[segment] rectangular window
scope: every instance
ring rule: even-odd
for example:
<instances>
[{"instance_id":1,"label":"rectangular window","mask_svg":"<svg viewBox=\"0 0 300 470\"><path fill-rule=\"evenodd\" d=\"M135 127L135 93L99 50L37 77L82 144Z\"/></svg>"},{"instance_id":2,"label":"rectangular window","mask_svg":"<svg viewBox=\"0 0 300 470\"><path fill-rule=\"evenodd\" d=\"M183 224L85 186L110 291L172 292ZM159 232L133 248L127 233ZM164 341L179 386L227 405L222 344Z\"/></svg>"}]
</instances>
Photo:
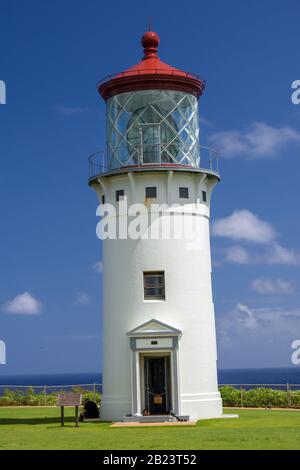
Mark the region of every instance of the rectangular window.
<instances>
[{"instance_id":1,"label":"rectangular window","mask_svg":"<svg viewBox=\"0 0 300 470\"><path fill-rule=\"evenodd\" d=\"M156 198L157 196L157 188L155 187L146 187L145 192L145 197L148 198Z\"/></svg>"},{"instance_id":2,"label":"rectangular window","mask_svg":"<svg viewBox=\"0 0 300 470\"><path fill-rule=\"evenodd\" d=\"M156 271L154 272L144 272L144 300L154 299L165 300L165 277L163 271Z\"/></svg>"},{"instance_id":3,"label":"rectangular window","mask_svg":"<svg viewBox=\"0 0 300 470\"><path fill-rule=\"evenodd\" d=\"M101 201L102 199L102 204L105 204L105 195L102 195Z\"/></svg>"},{"instance_id":4,"label":"rectangular window","mask_svg":"<svg viewBox=\"0 0 300 470\"><path fill-rule=\"evenodd\" d=\"M207 202L207 192L206 191L202 191L202 198L203 202Z\"/></svg>"},{"instance_id":5,"label":"rectangular window","mask_svg":"<svg viewBox=\"0 0 300 470\"><path fill-rule=\"evenodd\" d=\"M184 187L180 187L179 190L179 197L181 198L188 199L189 197L189 192L188 188Z\"/></svg>"},{"instance_id":6,"label":"rectangular window","mask_svg":"<svg viewBox=\"0 0 300 470\"><path fill-rule=\"evenodd\" d=\"M125 194L124 190L117 190L116 193L116 200L117 202L123 199Z\"/></svg>"}]
</instances>

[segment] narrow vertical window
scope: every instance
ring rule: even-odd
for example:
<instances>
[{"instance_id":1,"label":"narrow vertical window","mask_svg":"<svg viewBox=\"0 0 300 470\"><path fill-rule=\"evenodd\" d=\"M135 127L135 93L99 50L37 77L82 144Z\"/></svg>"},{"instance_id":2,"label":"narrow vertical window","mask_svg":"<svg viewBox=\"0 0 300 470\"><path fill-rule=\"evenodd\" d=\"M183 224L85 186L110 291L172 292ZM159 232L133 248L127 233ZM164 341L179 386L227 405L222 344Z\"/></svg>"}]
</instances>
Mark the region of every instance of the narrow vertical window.
<instances>
[{"instance_id":1,"label":"narrow vertical window","mask_svg":"<svg viewBox=\"0 0 300 470\"><path fill-rule=\"evenodd\" d=\"M202 191L202 198L203 202L207 202L207 192L206 191Z\"/></svg>"},{"instance_id":2,"label":"narrow vertical window","mask_svg":"<svg viewBox=\"0 0 300 470\"><path fill-rule=\"evenodd\" d=\"M101 200L103 205L104 203L105 205L105 195L103 194Z\"/></svg>"},{"instance_id":3,"label":"narrow vertical window","mask_svg":"<svg viewBox=\"0 0 300 470\"><path fill-rule=\"evenodd\" d=\"M153 271L151 272L144 272L144 299L147 300L153 299L164 300L165 298L165 276L163 271Z\"/></svg>"}]
</instances>

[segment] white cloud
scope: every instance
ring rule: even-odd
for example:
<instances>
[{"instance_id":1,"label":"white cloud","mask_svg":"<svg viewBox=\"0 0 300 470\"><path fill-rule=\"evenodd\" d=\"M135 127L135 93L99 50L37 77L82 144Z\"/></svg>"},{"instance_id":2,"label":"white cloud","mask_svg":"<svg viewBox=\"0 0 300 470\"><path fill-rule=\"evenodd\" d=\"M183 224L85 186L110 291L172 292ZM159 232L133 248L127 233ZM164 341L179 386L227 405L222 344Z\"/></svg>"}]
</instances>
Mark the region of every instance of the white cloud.
<instances>
[{"instance_id":1,"label":"white cloud","mask_svg":"<svg viewBox=\"0 0 300 470\"><path fill-rule=\"evenodd\" d=\"M74 305L78 306L79 305L86 305L90 304L91 300L90 296L87 293L83 292L78 292L77 295L76 299L74 303Z\"/></svg>"},{"instance_id":2,"label":"white cloud","mask_svg":"<svg viewBox=\"0 0 300 470\"><path fill-rule=\"evenodd\" d=\"M281 153L283 148L285 148L288 144L293 143L300 145L300 132L287 126L280 127L276 128L262 122L254 122L246 129L241 131L233 130L217 132L213 134L209 137L209 142L220 150L222 155L227 158L242 157L251 160L262 158L268 158L273 157Z\"/></svg>"},{"instance_id":3,"label":"white cloud","mask_svg":"<svg viewBox=\"0 0 300 470\"><path fill-rule=\"evenodd\" d=\"M268 294L272 295L285 294L292 294L294 291L294 287L291 282L280 279L273 280L264 278L258 278L253 281L251 286L254 291L260 294Z\"/></svg>"},{"instance_id":4,"label":"white cloud","mask_svg":"<svg viewBox=\"0 0 300 470\"><path fill-rule=\"evenodd\" d=\"M257 344L264 345L270 342L282 341L283 338L288 339L288 343L294 335L300 328L300 308L273 307L263 308L253 308L239 302L232 310L227 313L217 317L218 324L217 331L221 338L222 342L225 347L232 347L234 343L238 340L240 349L247 343L253 345Z\"/></svg>"},{"instance_id":5,"label":"white cloud","mask_svg":"<svg viewBox=\"0 0 300 470\"><path fill-rule=\"evenodd\" d=\"M39 314L42 308L42 304L29 293L25 292L18 295L12 300L7 302L4 306L4 311L10 314L35 315Z\"/></svg>"},{"instance_id":6,"label":"white cloud","mask_svg":"<svg viewBox=\"0 0 300 470\"><path fill-rule=\"evenodd\" d=\"M103 272L103 262L101 261L96 262L93 266L93 269L98 272L101 273Z\"/></svg>"},{"instance_id":7,"label":"white cloud","mask_svg":"<svg viewBox=\"0 0 300 470\"><path fill-rule=\"evenodd\" d=\"M200 116L199 119L200 124L204 125L208 127L214 127L214 124L206 118L204 116Z\"/></svg>"},{"instance_id":8,"label":"white cloud","mask_svg":"<svg viewBox=\"0 0 300 470\"><path fill-rule=\"evenodd\" d=\"M61 114L65 116L74 116L79 115L84 112L84 108L71 106L66 106L58 104L58 105L55 106L55 109Z\"/></svg>"},{"instance_id":9,"label":"white cloud","mask_svg":"<svg viewBox=\"0 0 300 470\"><path fill-rule=\"evenodd\" d=\"M225 260L229 262L240 264L250 264L251 262L251 257L249 253L245 248L238 246L232 246L227 249L225 253Z\"/></svg>"},{"instance_id":10,"label":"white cloud","mask_svg":"<svg viewBox=\"0 0 300 470\"><path fill-rule=\"evenodd\" d=\"M292 250L287 249L276 242L274 242L269 248L265 254L264 259L267 264L274 265L298 265L300 261L300 255Z\"/></svg>"},{"instance_id":11,"label":"white cloud","mask_svg":"<svg viewBox=\"0 0 300 470\"><path fill-rule=\"evenodd\" d=\"M267 308L250 308L247 306L238 303L233 313L235 313L235 318L237 313L242 312L246 313L247 316L253 319L252 322L256 322L257 326L268 328L273 325L277 322L277 327L279 320L282 324L290 322L288 329L293 332L295 331L295 322L293 326L293 322L300 320L300 308L287 308L283 307ZM249 327L248 323L242 322L244 327Z\"/></svg>"},{"instance_id":12,"label":"white cloud","mask_svg":"<svg viewBox=\"0 0 300 470\"><path fill-rule=\"evenodd\" d=\"M252 311L248 306L241 304L237 304L235 312L236 312L237 321L239 321L245 328L254 329L258 327L258 323L253 312Z\"/></svg>"},{"instance_id":13,"label":"white cloud","mask_svg":"<svg viewBox=\"0 0 300 470\"><path fill-rule=\"evenodd\" d=\"M288 266L298 266L300 263L300 254L299 254L280 245L276 242L272 242L264 251L259 252L255 252L251 249L247 249L242 246L236 245L225 249L224 261L228 262L243 265L256 264L260 264Z\"/></svg>"},{"instance_id":14,"label":"white cloud","mask_svg":"<svg viewBox=\"0 0 300 470\"><path fill-rule=\"evenodd\" d=\"M249 264L260 263L272 265L285 265L296 266L300 264L300 254L284 247L277 242L277 235L271 224L261 219L256 215L245 209L234 211L230 216L216 220L212 225L212 235L219 237L228 238L232 240L238 240L245 243L254 243L266 247L264 251L260 250L255 253L251 250L242 246L236 245L230 247L225 250L225 261L244 265Z\"/></svg>"},{"instance_id":15,"label":"white cloud","mask_svg":"<svg viewBox=\"0 0 300 470\"><path fill-rule=\"evenodd\" d=\"M231 239L248 241L265 244L271 242L276 237L275 231L269 223L262 220L257 216L251 212L245 209L234 211L232 215L215 221L212 226L212 235L220 237L226 237Z\"/></svg>"}]
</instances>

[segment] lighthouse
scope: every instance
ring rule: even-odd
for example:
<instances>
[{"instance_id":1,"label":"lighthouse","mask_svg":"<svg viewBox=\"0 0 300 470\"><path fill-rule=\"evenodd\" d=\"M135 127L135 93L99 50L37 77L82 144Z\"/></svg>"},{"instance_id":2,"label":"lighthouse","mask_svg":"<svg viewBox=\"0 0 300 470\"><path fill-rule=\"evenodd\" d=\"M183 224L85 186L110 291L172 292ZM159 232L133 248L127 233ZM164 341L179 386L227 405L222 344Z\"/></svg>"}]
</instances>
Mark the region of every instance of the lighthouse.
<instances>
[{"instance_id":1,"label":"lighthouse","mask_svg":"<svg viewBox=\"0 0 300 470\"><path fill-rule=\"evenodd\" d=\"M106 217L106 222L117 226L118 230L108 231L103 238L103 392L101 404L101 416L103 420L148 421L167 421L171 419L190 420L220 417L222 413L222 401L218 390L215 318L212 291L209 223L212 190L220 179L217 163L217 151L199 145L199 125L198 104L206 83L198 76L180 70L161 61L158 56L159 36L150 30L141 37L145 55L137 65L103 80L98 85L99 93L106 103L106 123L107 139L105 152L91 155L89 185L96 191L99 203L98 213ZM149 222L132 224L140 230L133 236L129 229L135 217L142 217Z\"/></svg>"}]
</instances>

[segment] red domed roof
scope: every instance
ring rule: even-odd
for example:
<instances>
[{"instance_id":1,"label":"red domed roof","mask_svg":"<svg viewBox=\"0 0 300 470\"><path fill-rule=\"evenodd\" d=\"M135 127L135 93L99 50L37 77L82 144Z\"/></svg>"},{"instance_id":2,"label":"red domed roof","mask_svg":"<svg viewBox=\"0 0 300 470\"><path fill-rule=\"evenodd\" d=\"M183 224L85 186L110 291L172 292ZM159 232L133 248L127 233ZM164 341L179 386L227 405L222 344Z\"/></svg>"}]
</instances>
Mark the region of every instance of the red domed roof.
<instances>
[{"instance_id":1,"label":"red domed roof","mask_svg":"<svg viewBox=\"0 0 300 470\"><path fill-rule=\"evenodd\" d=\"M205 82L197 76L177 69L161 61L157 55L160 39L157 33L149 31L144 34L141 41L144 48L144 57L140 62L121 73L111 76L101 81L98 86L99 91L102 97L106 100L115 95L121 93L139 90L159 89L180 91L192 94L197 97L200 97L205 87Z\"/></svg>"}]
</instances>

